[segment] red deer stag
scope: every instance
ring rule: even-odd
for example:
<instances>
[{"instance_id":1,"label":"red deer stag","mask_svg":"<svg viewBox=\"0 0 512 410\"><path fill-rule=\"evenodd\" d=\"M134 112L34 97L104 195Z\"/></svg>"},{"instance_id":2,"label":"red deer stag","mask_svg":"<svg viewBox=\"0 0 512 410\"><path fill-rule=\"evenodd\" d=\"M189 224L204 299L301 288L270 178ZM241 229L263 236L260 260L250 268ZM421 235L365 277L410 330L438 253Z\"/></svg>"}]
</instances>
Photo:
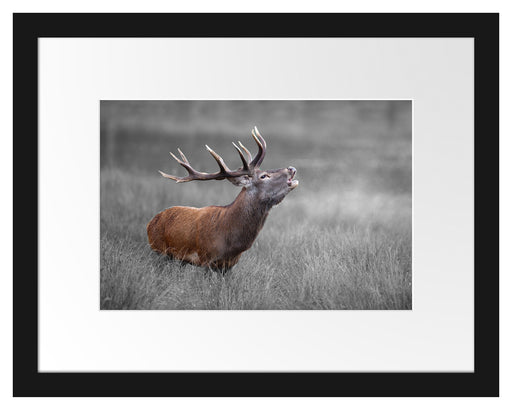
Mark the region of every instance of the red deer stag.
<instances>
[{"instance_id":1,"label":"red deer stag","mask_svg":"<svg viewBox=\"0 0 512 410\"><path fill-rule=\"evenodd\" d=\"M250 248L263 225L271 208L280 203L289 192L298 186L298 181L293 179L297 170L292 167L263 171L259 169L266 152L266 143L255 126L252 135L258 146L258 152L253 160L248 149L239 142L239 147L233 142L242 162L242 166L236 170L230 170L221 157L206 145L207 149L220 167L220 171L213 173L200 172L193 169L184 154L178 149L181 159L170 153L175 160L189 172L186 177L177 177L159 171L162 176L178 182L201 181L226 179L243 190L229 206L210 206L199 208L180 206L171 207L157 214L147 225L148 240L152 248L158 252L195 265L207 267L219 271L227 271L238 262L242 253ZM248 156L247 160L242 151Z\"/></svg>"}]
</instances>

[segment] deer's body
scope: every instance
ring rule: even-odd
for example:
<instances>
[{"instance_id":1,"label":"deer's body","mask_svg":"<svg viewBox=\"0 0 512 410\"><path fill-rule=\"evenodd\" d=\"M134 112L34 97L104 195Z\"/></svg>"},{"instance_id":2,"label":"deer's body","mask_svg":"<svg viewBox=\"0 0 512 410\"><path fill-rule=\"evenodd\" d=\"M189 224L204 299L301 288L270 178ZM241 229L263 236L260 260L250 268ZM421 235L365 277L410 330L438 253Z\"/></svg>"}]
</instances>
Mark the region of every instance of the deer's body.
<instances>
[{"instance_id":1,"label":"deer's body","mask_svg":"<svg viewBox=\"0 0 512 410\"><path fill-rule=\"evenodd\" d=\"M244 188L232 204L225 206L210 206L202 208L197 208L178 206L166 209L155 216L148 225L147 229L149 241L153 249L189 263L201 266L206 266L221 270L230 268L237 263L242 253L250 248L260 230L263 226L269 210L264 204L254 207L251 203L250 195Z\"/></svg>"},{"instance_id":2,"label":"deer's body","mask_svg":"<svg viewBox=\"0 0 512 410\"><path fill-rule=\"evenodd\" d=\"M185 182L198 179L206 180L227 178L231 183L244 187L232 204L224 206L209 206L201 208L178 206L166 209L155 216L147 226L148 239L151 247L156 251L195 265L208 267L223 271L230 269L238 262L242 253L251 247L263 225L271 208L283 200L286 195L298 185L298 181L293 180L296 170L292 167L266 171L262 171L257 168L264 158L266 143L256 130L257 134L261 141L253 134L260 148L255 160L248 164L239 150L244 166L236 171L230 171L217 154L209 150L217 161L221 169L220 173L210 174L200 173L194 170L180 151L183 161L176 160L189 171L189 176L180 178L161 173L163 176L181 182ZM250 153L240 144L252 160Z\"/></svg>"}]
</instances>

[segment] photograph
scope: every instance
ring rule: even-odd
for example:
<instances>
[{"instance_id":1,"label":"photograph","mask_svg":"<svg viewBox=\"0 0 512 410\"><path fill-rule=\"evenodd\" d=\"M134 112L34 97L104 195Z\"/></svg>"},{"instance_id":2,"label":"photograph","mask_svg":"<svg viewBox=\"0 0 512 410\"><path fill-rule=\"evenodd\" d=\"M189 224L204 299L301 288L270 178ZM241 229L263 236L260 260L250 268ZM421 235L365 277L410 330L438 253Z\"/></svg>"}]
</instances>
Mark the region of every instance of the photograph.
<instances>
[{"instance_id":1,"label":"photograph","mask_svg":"<svg viewBox=\"0 0 512 410\"><path fill-rule=\"evenodd\" d=\"M100 106L100 310L412 310L412 100L218 100L128 101L101 100Z\"/></svg>"},{"instance_id":2,"label":"photograph","mask_svg":"<svg viewBox=\"0 0 512 410\"><path fill-rule=\"evenodd\" d=\"M498 10L471 12L441 9L377 12L262 10L208 12L95 10L91 13L18 10L9 19L13 39L6 35L13 63L4 77L12 79L12 148L7 164L12 176L13 239L7 260L12 261L12 289L7 285L12 338L6 337L9 400L110 398L137 403L142 399L205 403L228 397L236 404L249 398L295 402L358 400L370 405L401 396L402 409L418 399L496 397L503 393L500 348L500 182L500 28L507 26Z\"/></svg>"}]
</instances>

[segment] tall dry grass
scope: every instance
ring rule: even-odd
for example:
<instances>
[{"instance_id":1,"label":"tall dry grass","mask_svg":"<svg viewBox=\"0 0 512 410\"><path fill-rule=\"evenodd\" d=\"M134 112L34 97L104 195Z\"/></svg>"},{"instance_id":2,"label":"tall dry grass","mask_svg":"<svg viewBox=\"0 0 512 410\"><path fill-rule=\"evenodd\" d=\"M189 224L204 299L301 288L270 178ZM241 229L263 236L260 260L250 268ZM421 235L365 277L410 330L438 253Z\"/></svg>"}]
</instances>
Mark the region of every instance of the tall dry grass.
<instances>
[{"instance_id":1,"label":"tall dry grass","mask_svg":"<svg viewBox=\"0 0 512 410\"><path fill-rule=\"evenodd\" d=\"M144 178L112 170L102 173L101 308L106 309L411 309L411 243L410 214L411 204L409 195L366 195L359 192L336 193L326 190L308 194L300 193L301 186L287 197L281 205L271 211L267 222L252 248L244 253L240 261L230 273L224 276L162 257L151 251L147 243L145 228L152 215L159 211L169 190L181 190L178 202L188 204L197 201L197 188L151 182Z\"/></svg>"}]
</instances>

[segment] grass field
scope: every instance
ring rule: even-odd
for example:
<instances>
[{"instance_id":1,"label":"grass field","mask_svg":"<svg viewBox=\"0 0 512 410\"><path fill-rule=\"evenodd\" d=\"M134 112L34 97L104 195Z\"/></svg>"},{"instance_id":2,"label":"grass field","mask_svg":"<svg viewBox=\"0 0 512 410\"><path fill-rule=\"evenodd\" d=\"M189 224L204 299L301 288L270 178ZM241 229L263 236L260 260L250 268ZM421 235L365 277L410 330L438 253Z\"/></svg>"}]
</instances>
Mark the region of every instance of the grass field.
<instances>
[{"instance_id":1,"label":"grass field","mask_svg":"<svg viewBox=\"0 0 512 410\"><path fill-rule=\"evenodd\" d=\"M153 252L147 242L146 225L160 210L175 205L200 206L229 204L240 190L225 181L196 182L175 184L160 177L156 171L160 169L170 173L183 174L167 152L180 147L199 170L216 171L215 162L202 147L207 144L220 153L229 164L238 166L237 156L230 144L234 137L224 132L217 134L201 130L190 133L163 133L159 131L121 130L115 133L115 143L109 148L102 131L101 205L101 309L412 309L411 239L411 154L410 113L403 116L404 126L382 125L385 118L377 115L344 123L345 127L325 127L325 122L311 120L304 126L308 133L298 133L256 123L267 139L268 151L262 169L294 165L298 171L299 187L288 195L282 203L271 211L266 223L252 247L245 253L232 271L225 275L170 260ZM255 151L249 139L251 124L237 129L238 139ZM312 136L310 131L316 128L329 131ZM109 149L115 152L115 158L106 158Z\"/></svg>"}]
</instances>

